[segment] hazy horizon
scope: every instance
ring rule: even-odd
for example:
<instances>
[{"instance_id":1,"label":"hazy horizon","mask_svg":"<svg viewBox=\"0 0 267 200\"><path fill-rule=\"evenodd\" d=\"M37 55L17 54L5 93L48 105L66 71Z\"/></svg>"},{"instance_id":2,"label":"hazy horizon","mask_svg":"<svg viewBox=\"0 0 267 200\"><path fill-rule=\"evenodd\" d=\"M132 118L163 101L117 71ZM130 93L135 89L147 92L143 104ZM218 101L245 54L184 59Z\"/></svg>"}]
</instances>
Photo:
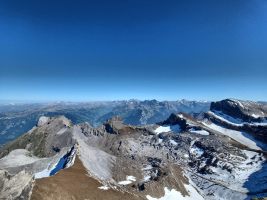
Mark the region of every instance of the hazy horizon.
<instances>
[{"instance_id":1,"label":"hazy horizon","mask_svg":"<svg viewBox=\"0 0 267 200\"><path fill-rule=\"evenodd\" d=\"M228 97L230 98L216 99L211 100L201 99L189 99L185 98L179 99L181 98L175 99L138 99L134 98L124 99L116 99L100 100L102 99L96 100L92 99L86 100L80 100L82 101L74 100L26 100L4 99L0 99L0 104L22 104L41 103L39 104L46 103L87 103L102 102L106 102L125 101L150 101L155 100L161 102L168 101L172 102L177 101L185 101L194 102L192 101L201 102L211 102L220 101L226 99L232 99L246 101L263 102L267 102L266 100L262 100L242 99L234 98Z\"/></svg>"}]
</instances>

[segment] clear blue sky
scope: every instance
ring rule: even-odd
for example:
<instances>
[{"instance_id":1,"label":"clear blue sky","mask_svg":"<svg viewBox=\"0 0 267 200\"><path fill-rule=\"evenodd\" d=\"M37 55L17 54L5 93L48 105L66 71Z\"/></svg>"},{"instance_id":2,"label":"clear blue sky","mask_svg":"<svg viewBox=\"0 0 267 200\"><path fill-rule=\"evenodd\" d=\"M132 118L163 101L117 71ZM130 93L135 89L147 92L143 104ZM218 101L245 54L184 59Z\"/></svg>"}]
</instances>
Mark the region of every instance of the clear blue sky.
<instances>
[{"instance_id":1,"label":"clear blue sky","mask_svg":"<svg viewBox=\"0 0 267 200\"><path fill-rule=\"evenodd\" d=\"M69 100L73 101L127 99L131 98L146 99L194 99L217 100L229 97L257 100L267 100L267 0L252 0L195 1L187 0L182 1L154 0L104 0L87 1L77 0L73 1L35 0L1 0L0 5L0 99L23 100Z\"/></svg>"}]
</instances>

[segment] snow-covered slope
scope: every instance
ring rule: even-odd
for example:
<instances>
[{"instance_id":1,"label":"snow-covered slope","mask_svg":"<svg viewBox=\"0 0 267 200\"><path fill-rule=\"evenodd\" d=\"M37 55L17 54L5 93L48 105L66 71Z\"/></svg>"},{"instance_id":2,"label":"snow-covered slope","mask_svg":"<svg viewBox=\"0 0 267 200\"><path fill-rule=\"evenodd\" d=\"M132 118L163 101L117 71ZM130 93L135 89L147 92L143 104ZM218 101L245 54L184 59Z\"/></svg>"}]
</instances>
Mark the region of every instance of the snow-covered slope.
<instances>
[{"instance_id":1,"label":"snow-covered slope","mask_svg":"<svg viewBox=\"0 0 267 200\"><path fill-rule=\"evenodd\" d=\"M170 131L177 133L180 131L180 126L178 125L163 125L165 126L160 126L155 129L154 132L157 134L167 132L172 132Z\"/></svg>"},{"instance_id":2,"label":"snow-covered slope","mask_svg":"<svg viewBox=\"0 0 267 200\"><path fill-rule=\"evenodd\" d=\"M215 118L216 118L226 123L230 124L234 126L238 126L241 127L245 125L243 124L250 125L255 126L253 125L260 126L267 126L267 121L266 119L261 121L262 122L247 122L237 118L234 118L228 115L221 112L216 112L208 111L207 113Z\"/></svg>"},{"instance_id":3,"label":"snow-covered slope","mask_svg":"<svg viewBox=\"0 0 267 200\"><path fill-rule=\"evenodd\" d=\"M226 99L221 101L213 102L211 104L210 110L214 112L217 111L232 117L233 118L241 120L245 122L260 122L266 118L267 116L267 105L265 104L261 104L257 102L248 101L244 101L235 99Z\"/></svg>"},{"instance_id":4,"label":"snow-covered slope","mask_svg":"<svg viewBox=\"0 0 267 200\"><path fill-rule=\"evenodd\" d=\"M261 147L265 147L267 145L263 143L259 141L258 141L248 134L247 133L238 131L225 128L210 122L203 122L203 125L217 132L217 133L225 135L248 147L255 150L261 150Z\"/></svg>"},{"instance_id":5,"label":"snow-covered slope","mask_svg":"<svg viewBox=\"0 0 267 200\"><path fill-rule=\"evenodd\" d=\"M185 187L189 195L187 195L183 196L179 191L177 191L174 189L169 190L166 186L164 189L164 193L165 192L164 196L159 198L154 198L149 195L146 196L148 200L204 200L204 199L199 193L192 185L192 183L185 185Z\"/></svg>"}]
</instances>

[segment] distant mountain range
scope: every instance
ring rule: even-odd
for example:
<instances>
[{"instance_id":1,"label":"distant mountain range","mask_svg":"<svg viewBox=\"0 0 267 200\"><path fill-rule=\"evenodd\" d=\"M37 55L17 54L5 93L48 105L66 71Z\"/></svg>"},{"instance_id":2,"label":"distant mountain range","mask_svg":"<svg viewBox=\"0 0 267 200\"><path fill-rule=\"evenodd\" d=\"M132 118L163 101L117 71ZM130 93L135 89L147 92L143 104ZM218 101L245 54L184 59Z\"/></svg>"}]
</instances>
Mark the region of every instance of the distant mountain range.
<instances>
[{"instance_id":1,"label":"distant mountain range","mask_svg":"<svg viewBox=\"0 0 267 200\"><path fill-rule=\"evenodd\" d=\"M13 103L3 102L0 106L0 146L26 132L32 127L37 124L37 121L40 116L55 116L64 115L75 124L83 122L87 122L95 127L103 123L110 118L117 115L121 117L127 124L137 125L152 124L164 120L172 113L183 112L191 114L208 111L211 102L201 101L189 101L185 100L173 101L167 101L147 100L143 101L135 100L126 100L124 101L90 102L78 103L66 102L44 103L25 103L21 102Z\"/></svg>"}]
</instances>

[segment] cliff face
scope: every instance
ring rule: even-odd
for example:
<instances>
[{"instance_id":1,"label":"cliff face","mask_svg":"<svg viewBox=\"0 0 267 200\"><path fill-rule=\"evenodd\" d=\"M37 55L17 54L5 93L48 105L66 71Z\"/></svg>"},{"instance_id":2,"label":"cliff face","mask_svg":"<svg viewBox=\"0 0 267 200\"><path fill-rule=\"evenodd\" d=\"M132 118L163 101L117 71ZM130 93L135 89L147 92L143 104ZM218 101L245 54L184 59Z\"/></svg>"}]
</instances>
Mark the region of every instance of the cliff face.
<instances>
[{"instance_id":1,"label":"cliff face","mask_svg":"<svg viewBox=\"0 0 267 200\"><path fill-rule=\"evenodd\" d=\"M71 128L70 130L71 122L66 118L62 116L60 117L50 117L52 118L46 117L47 118L41 117L38 122L38 125L34 127L28 132L15 140L7 144L1 149L0 154L0 158L6 155L10 152L15 149L26 149L32 152L33 156L44 157L48 157L53 156L60 151L61 148L73 146L75 142L74 141L71 136Z\"/></svg>"},{"instance_id":2,"label":"cliff face","mask_svg":"<svg viewBox=\"0 0 267 200\"><path fill-rule=\"evenodd\" d=\"M211 109L210 107L211 112L206 113L203 115L214 123L220 125L224 127L238 131L242 131L248 133L255 138L260 141L267 142L267 113L267 108L266 104L262 104L254 102L248 101L244 101L227 99L220 101L211 103Z\"/></svg>"},{"instance_id":3,"label":"cliff face","mask_svg":"<svg viewBox=\"0 0 267 200\"><path fill-rule=\"evenodd\" d=\"M214 102L211 103L210 110L213 111L218 111L231 116L242 120L245 122L258 122L262 121L266 116L267 118L267 105L261 104L254 102L248 101L244 101L229 99L225 99L225 100Z\"/></svg>"}]
</instances>

